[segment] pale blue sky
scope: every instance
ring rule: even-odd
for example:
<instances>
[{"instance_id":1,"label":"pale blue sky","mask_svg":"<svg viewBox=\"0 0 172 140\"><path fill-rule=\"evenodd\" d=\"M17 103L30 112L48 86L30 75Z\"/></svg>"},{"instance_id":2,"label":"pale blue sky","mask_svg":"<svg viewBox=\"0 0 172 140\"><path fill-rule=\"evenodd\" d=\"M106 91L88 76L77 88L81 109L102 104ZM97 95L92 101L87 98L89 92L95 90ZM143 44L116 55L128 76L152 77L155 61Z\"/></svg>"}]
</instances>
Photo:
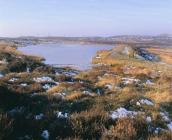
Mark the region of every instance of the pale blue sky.
<instances>
[{"instance_id":1,"label":"pale blue sky","mask_svg":"<svg viewBox=\"0 0 172 140\"><path fill-rule=\"evenodd\" d=\"M0 36L7 36L11 37L16 36L27 36L31 35L36 36L101 36L124 35L128 34L135 35L153 35L167 33L172 33L172 0L0 0Z\"/></svg>"}]
</instances>

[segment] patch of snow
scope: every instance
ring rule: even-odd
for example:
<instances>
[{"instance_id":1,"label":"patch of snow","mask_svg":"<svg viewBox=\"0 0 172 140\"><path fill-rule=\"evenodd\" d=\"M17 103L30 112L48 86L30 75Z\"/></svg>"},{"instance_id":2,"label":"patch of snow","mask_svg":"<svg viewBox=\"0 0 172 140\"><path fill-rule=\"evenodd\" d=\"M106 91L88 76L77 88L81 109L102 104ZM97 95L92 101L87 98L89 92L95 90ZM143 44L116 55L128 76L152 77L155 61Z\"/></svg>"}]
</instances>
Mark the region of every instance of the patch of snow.
<instances>
[{"instance_id":1,"label":"patch of snow","mask_svg":"<svg viewBox=\"0 0 172 140\"><path fill-rule=\"evenodd\" d=\"M168 118L168 113L166 112L160 112L160 114L164 120L164 121L169 122L170 120L169 116Z\"/></svg>"},{"instance_id":2,"label":"patch of snow","mask_svg":"<svg viewBox=\"0 0 172 140\"><path fill-rule=\"evenodd\" d=\"M125 47L123 51L122 52L123 54L128 55L130 54L129 51L128 47Z\"/></svg>"},{"instance_id":3,"label":"patch of snow","mask_svg":"<svg viewBox=\"0 0 172 140\"><path fill-rule=\"evenodd\" d=\"M49 84L45 84L42 88L46 90L50 89L50 88L53 86Z\"/></svg>"},{"instance_id":4,"label":"patch of snow","mask_svg":"<svg viewBox=\"0 0 172 140\"><path fill-rule=\"evenodd\" d=\"M0 78L4 77L4 76L0 71Z\"/></svg>"},{"instance_id":5,"label":"patch of snow","mask_svg":"<svg viewBox=\"0 0 172 140\"><path fill-rule=\"evenodd\" d=\"M66 95L66 93L54 93L53 96L58 96L56 97L61 96L63 99Z\"/></svg>"},{"instance_id":6,"label":"patch of snow","mask_svg":"<svg viewBox=\"0 0 172 140\"><path fill-rule=\"evenodd\" d=\"M0 64L8 64L7 60L5 59L1 60L0 59Z\"/></svg>"},{"instance_id":7,"label":"patch of snow","mask_svg":"<svg viewBox=\"0 0 172 140\"><path fill-rule=\"evenodd\" d=\"M152 120L150 116L147 116L146 119L146 120L149 124Z\"/></svg>"},{"instance_id":8,"label":"patch of snow","mask_svg":"<svg viewBox=\"0 0 172 140\"><path fill-rule=\"evenodd\" d=\"M50 77L43 76L45 77L40 77L34 78L32 79L36 82L54 82L54 80Z\"/></svg>"},{"instance_id":9,"label":"patch of snow","mask_svg":"<svg viewBox=\"0 0 172 140\"><path fill-rule=\"evenodd\" d=\"M154 105L153 102L150 101L146 99L142 99L138 101L140 102L138 103L149 105L151 106Z\"/></svg>"},{"instance_id":10,"label":"patch of snow","mask_svg":"<svg viewBox=\"0 0 172 140\"><path fill-rule=\"evenodd\" d=\"M138 114L138 112L133 111L129 111L124 108L121 107L119 108L115 111L112 112L110 116L113 120L120 118L131 117L132 118Z\"/></svg>"},{"instance_id":11,"label":"patch of snow","mask_svg":"<svg viewBox=\"0 0 172 140\"><path fill-rule=\"evenodd\" d=\"M96 59L101 59L101 57L100 56L96 56Z\"/></svg>"},{"instance_id":12,"label":"patch of snow","mask_svg":"<svg viewBox=\"0 0 172 140\"><path fill-rule=\"evenodd\" d=\"M42 113L38 115L35 115L34 119L35 117L35 120L41 120L44 116L44 114Z\"/></svg>"},{"instance_id":13,"label":"patch of snow","mask_svg":"<svg viewBox=\"0 0 172 140\"><path fill-rule=\"evenodd\" d=\"M163 129L159 127L157 127L154 131L155 134L161 133L159 132Z\"/></svg>"},{"instance_id":14,"label":"patch of snow","mask_svg":"<svg viewBox=\"0 0 172 140\"><path fill-rule=\"evenodd\" d=\"M67 96L66 95L66 93L56 93L52 94L56 96L57 95Z\"/></svg>"},{"instance_id":15,"label":"patch of snow","mask_svg":"<svg viewBox=\"0 0 172 140\"><path fill-rule=\"evenodd\" d=\"M97 77L99 81L100 80L103 78L100 76Z\"/></svg>"},{"instance_id":16,"label":"patch of snow","mask_svg":"<svg viewBox=\"0 0 172 140\"><path fill-rule=\"evenodd\" d=\"M18 80L18 78L12 78L8 81L10 82L14 82Z\"/></svg>"},{"instance_id":17,"label":"patch of snow","mask_svg":"<svg viewBox=\"0 0 172 140\"><path fill-rule=\"evenodd\" d=\"M136 83L136 84L141 81L138 79L136 79L132 77L130 78L122 78L122 81L124 84L125 85Z\"/></svg>"},{"instance_id":18,"label":"patch of snow","mask_svg":"<svg viewBox=\"0 0 172 140\"><path fill-rule=\"evenodd\" d=\"M151 80L147 80L146 83L146 85L154 85L154 84Z\"/></svg>"},{"instance_id":19,"label":"patch of snow","mask_svg":"<svg viewBox=\"0 0 172 140\"><path fill-rule=\"evenodd\" d=\"M105 73L104 76L109 76L109 74L107 73Z\"/></svg>"},{"instance_id":20,"label":"patch of snow","mask_svg":"<svg viewBox=\"0 0 172 140\"><path fill-rule=\"evenodd\" d=\"M167 125L168 128L171 132L172 130L172 122L168 116L168 113L166 112L160 112L160 114L164 120L164 121L169 122Z\"/></svg>"},{"instance_id":21,"label":"patch of snow","mask_svg":"<svg viewBox=\"0 0 172 140\"><path fill-rule=\"evenodd\" d=\"M41 135L42 138L46 140L49 140L49 134L48 130L44 130Z\"/></svg>"},{"instance_id":22,"label":"patch of snow","mask_svg":"<svg viewBox=\"0 0 172 140\"><path fill-rule=\"evenodd\" d=\"M97 89L97 94L100 95L101 95L100 89Z\"/></svg>"},{"instance_id":23,"label":"patch of snow","mask_svg":"<svg viewBox=\"0 0 172 140\"><path fill-rule=\"evenodd\" d=\"M79 83L81 84L85 83L83 81L79 80Z\"/></svg>"},{"instance_id":24,"label":"patch of snow","mask_svg":"<svg viewBox=\"0 0 172 140\"><path fill-rule=\"evenodd\" d=\"M74 82L66 82L69 84L74 84Z\"/></svg>"},{"instance_id":25,"label":"patch of snow","mask_svg":"<svg viewBox=\"0 0 172 140\"><path fill-rule=\"evenodd\" d=\"M139 101L137 102L136 103L137 106L141 106L141 104Z\"/></svg>"},{"instance_id":26,"label":"patch of snow","mask_svg":"<svg viewBox=\"0 0 172 140\"><path fill-rule=\"evenodd\" d=\"M122 88L118 86L115 86L116 91L117 90L121 90Z\"/></svg>"},{"instance_id":27,"label":"patch of snow","mask_svg":"<svg viewBox=\"0 0 172 140\"><path fill-rule=\"evenodd\" d=\"M110 64L102 63L98 63L94 64L94 66L110 66Z\"/></svg>"},{"instance_id":28,"label":"patch of snow","mask_svg":"<svg viewBox=\"0 0 172 140\"><path fill-rule=\"evenodd\" d=\"M21 83L20 85L24 87L28 86L27 85L27 83Z\"/></svg>"},{"instance_id":29,"label":"patch of snow","mask_svg":"<svg viewBox=\"0 0 172 140\"><path fill-rule=\"evenodd\" d=\"M27 67L26 71L29 73L30 72L30 68Z\"/></svg>"},{"instance_id":30,"label":"patch of snow","mask_svg":"<svg viewBox=\"0 0 172 140\"><path fill-rule=\"evenodd\" d=\"M61 84L59 82L55 82L56 86L57 85Z\"/></svg>"},{"instance_id":31,"label":"patch of snow","mask_svg":"<svg viewBox=\"0 0 172 140\"><path fill-rule=\"evenodd\" d=\"M61 74L57 71L56 70L55 75L59 75Z\"/></svg>"},{"instance_id":32,"label":"patch of snow","mask_svg":"<svg viewBox=\"0 0 172 140\"><path fill-rule=\"evenodd\" d=\"M17 107L9 111L8 112L9 115L14 116L14 115L23 113L24 109L24 107Z\"/></svg>"},{"instance_id":33,"label":"patch of snow","mask_svg":"<svg viewBox=\"0 0 172 140\"><path fill-rule=\"evenodd\" d=\"M106 87L110 90L114 89L112 88L114 87L110 84L108 84L104 86Z\"/></svg>"},{"instance_id":34,"label":"patch of snow","mask_svg":"<svg viewBox=\"0 0 172 140\"><path fill-rule=\"evenodd\" d=\"M32 138L28 135L23 136L25 137L20 137L17 139L22 140L31 140Z\"/></svg>"},{"instance_id":35,"label":"patch of snow","mask_svg":"<svg viewBox=\"0 0 172 140\"><path fill-rule=\"evenodd\" d=\"M145 58L137 54L134 55L136 59L143 60L145 60Z\"/></svg>"},{"instance_id":36,"label":"patch of snow","mask_svg":"<svg viewBox=\"0 0 172 140\"><path fill-rule=\"evenodd\" d=\"M82 93L84 94L91 95L91 92L87 91L83 91Z\"/></svg>"},{"instance_id":37,"label":"patch of snow","mask_svg":"<svg viewBox=\"0 0 172 140\"><path fill-rule=\"evenodd\" d=\"M58 118L68 118L69 114L68 113L56 112L57 119Z\"/></svg>"},{"instance_id":38,"label":"patch of snow","mask_svg":"<svg viewBox=\"0 0 172 140\"><path fill-rule=\"evenodd\" d=\"M40 93L36 93L36 92L30 95L32 97L38 95Z\"/></svg>"},{"instance_id":39,"label":"patch of snow","mask_svg":"<svg viewBox=\"0 0 172 140\"><path fill-rule=\"evenodd\" d=\"M67 71L69 72L64 72L62 73L66 76L74 76L78 74L78 72L73 71Z\"/></svg>"},{"instance_id":40,"label":"patch of snow","mask_svg":"<svg viewBox=\"0 0 172 140\"><path fill-rule=\"evenodd\" d=\"M66 93L59 93L63 96L66 96Z\"/></svg>"},{"instance_id":41,"label":"patch of snow","mask_svg":"<svg viewBox=\"0 0 172 140\"><path fill-rule=\"evenodd\" d=\"M168 129L171 131L172 131L172 122L168 123L170 124L167 124Z\"/></svg>"}]
</instances>

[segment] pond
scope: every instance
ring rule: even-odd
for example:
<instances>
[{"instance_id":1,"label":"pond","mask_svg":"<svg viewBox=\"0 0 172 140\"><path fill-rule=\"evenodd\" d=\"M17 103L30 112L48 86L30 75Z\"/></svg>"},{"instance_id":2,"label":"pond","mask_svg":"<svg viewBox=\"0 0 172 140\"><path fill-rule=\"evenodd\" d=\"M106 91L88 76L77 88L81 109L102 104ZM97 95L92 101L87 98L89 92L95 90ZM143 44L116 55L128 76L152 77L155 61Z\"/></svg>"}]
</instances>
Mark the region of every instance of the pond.
<instances>
[{"instance_id":1,"label":"pond","mask_svg":"<svg viewBox=\"0 0 172 140\"><path fill-rule=\"evenodd\" d=\"M91 65L92 59L96 54L97 51L102 50L109 50L113 48L115 46L105 45L95 45L71 44L66 44L60 43L62 44L48 44L34 45L23 47L18 48L18 49L26 54L35 55L41 56L45 58L45 64L48 64L56 66L70 66L83 70L89 69Z\"/></svg>"}]
</instances>

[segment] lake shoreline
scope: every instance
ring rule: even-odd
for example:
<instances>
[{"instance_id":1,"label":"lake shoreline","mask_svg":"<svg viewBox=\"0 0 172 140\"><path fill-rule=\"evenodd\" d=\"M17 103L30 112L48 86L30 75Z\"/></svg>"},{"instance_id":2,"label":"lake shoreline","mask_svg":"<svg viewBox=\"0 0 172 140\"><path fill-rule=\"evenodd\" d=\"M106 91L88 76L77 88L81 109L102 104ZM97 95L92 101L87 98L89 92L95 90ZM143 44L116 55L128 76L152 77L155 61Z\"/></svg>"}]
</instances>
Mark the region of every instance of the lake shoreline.
<instances>
[{"instance_id":1,"label":"lake shoreline","mask_svg":"<svg viewBox=\"0 0 172 140\"><path fill-rule=\"evenodd\" d=\"M76 66L77 69L84 70L90 69L90 66L92 66L92 58L96 56L97 51L102 50L111 49L115 46L94 45L76 44L76 43L74 44L46 44L34 45L23 47L19 47L18 50L23 52L26 54L40 56L45 58L45 62L44 63L49 65L53 65L58 66L56 65L71 66Z\"/></svg>"}]
</instances>

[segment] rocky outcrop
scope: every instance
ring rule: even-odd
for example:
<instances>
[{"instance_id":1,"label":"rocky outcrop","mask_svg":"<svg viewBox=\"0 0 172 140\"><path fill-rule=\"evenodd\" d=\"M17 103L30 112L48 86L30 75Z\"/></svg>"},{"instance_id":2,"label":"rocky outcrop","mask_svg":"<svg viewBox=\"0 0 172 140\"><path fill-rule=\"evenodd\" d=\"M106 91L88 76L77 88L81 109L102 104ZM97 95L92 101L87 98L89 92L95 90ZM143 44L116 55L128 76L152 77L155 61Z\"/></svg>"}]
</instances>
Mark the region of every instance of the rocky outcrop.
<instances>
[{"instance_id":1,"label":"rocky outcrop","mask_svg":"<svg viewBox=\"0 0 172 140\"><path fill-rule=\"evenodd\" d=\"M139 58L150 61L160 61L160 58L156 55L149 52L142 48L138 48L136 49L135 50L135 57L139 59Z\"/></svg>"}]
</instances>

